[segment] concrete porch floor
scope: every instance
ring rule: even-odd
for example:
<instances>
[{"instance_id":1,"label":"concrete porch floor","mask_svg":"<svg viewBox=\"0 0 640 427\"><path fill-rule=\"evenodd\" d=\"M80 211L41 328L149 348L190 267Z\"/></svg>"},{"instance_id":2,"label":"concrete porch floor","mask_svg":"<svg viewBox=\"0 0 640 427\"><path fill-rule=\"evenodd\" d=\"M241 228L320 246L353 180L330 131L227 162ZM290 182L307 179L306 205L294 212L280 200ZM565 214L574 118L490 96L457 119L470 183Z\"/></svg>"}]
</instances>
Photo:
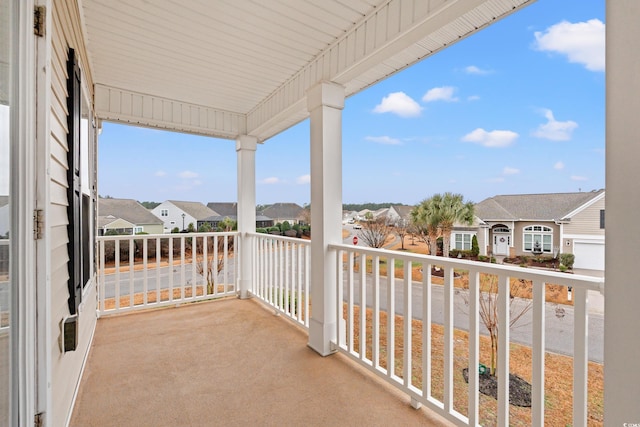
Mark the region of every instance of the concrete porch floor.
<instances>
[{"instance_id":1,"label":"concrete porch floor","mask_svg":"<svg viewBox=\"0 0 640 427\"><path fill-rule=\"evenodd\" d=\"M71 421L71 426L284 426L432 426L449 425L446 421L424 408L415 411L409 404L410 399L342 355L321 357L308 347L306 333L285 319L279 317L256 301L231 299L99 319Z\"/></svg>"}]
</instances>

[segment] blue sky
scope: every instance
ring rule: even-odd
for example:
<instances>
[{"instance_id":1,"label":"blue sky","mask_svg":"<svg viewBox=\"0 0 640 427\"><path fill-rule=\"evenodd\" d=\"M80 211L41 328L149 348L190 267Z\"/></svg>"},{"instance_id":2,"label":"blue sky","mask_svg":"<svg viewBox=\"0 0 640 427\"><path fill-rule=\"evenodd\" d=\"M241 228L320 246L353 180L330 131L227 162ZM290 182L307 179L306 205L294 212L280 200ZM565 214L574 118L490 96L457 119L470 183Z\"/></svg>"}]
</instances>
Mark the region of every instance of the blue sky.
<instances>
[{"instance_id":1,"label":"blue sky","mask_svg":"<svg viewBox=\"0 0 640 427\"><path fill-rule=\"evenodd\" d=\"M477 202L498 194L588 191L605 187L605 145L604 0L540 0L523 10L346 100L343 116L343 199L344 203L391 202L414 204L436 193L450 191L463 194L466 200ZM169 199L207 202L237 200L235 142L105 123L99 139L99 194L159 202ZM259 145L256 157L257 203L294 202L302 204L310 202L309 167L309 122L305 121Z\"/></svg>"}]
</instances>

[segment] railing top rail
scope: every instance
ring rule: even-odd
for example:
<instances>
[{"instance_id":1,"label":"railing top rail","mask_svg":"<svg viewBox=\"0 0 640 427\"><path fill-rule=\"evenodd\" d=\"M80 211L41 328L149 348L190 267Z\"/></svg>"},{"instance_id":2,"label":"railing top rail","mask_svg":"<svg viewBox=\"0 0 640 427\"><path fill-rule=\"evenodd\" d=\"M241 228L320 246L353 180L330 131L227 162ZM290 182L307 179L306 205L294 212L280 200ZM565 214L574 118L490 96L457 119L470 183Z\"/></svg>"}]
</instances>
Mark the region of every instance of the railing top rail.
<instances>
[{"instance_id":1,"label":"railing top rail","mask_svg":"<svg viewBox=\"0 0 640 427\"><path fill-rule=\"evenodd\" d=\"M604 292L604 279L599 277L565 273L561 272L490 263L428 255L416 254L408 254L403 252L341 244L330 244L329 249L360 253L373 256L398 259L411 262L425 263L451 268L482 272L487 274L506 275L523 279L541 281L545 283L552 283L557 282L568 286Z\"/></svg>"},{"instance_id":2,"label":"railing top rail","mask_svg":"<svg viewBox=\"0 0 640 427\"><path fill-rule=\"evenodd\" d=\"M171 238L191 237L226 236L235 236L240 234L236 231L232 231L230 232L203 232L181 233L146 234L126 235L118 235L98 236L97 241L105 241L141 239Z\"/></svg>"},{"instance_id":3,"label":"railing top rail","mask_svg":"<svg viewBox=\"0 0 640 427\"><path fill-rule=\"evenodd\" d=\"M310 240L294 237L290 237L271 234L263 233L246 232L248 233L244 233L248 236L269 239L273 239L283 241L287 241L297 243L310 244L311 242Z\"/></svg>"}]
</instances>

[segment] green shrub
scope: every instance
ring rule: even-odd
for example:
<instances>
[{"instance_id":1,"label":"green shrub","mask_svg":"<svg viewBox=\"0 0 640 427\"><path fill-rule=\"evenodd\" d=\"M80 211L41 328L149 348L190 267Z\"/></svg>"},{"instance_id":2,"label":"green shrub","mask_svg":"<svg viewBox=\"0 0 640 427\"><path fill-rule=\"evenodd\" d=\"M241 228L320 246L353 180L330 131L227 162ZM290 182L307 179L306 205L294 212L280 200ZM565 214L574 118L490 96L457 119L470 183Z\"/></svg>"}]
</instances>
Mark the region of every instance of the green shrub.
<instances>
[{"instance_id":1,"label":"green shrub","mask_svg":"<svg viewBox=\"0 0 640 427\"><path fill-rule=\"evenodd\" d=\"M288 221L284 221L281 225L281 230L283 233L291 229L291 226L289 222Z\"/></svg>"},{"instance_id":2,"label":"green shrub","mask_svg":"<svg viewBox=\"0 0 640 427\"><path fill-rule=\"evenodd\" d=\"M562 272L566 272L568 270L567 266L563 265L565 264L560 264L559 269Z\"/></svg>"},{"instance_id":3,"label":"green shrub","mask_svg":"<svg viewBox=\"0 0 640 427\"><path fill-rule=\"evenodd\" d=\"M178 227L174 227L171 231L171 233L179 233L180 231Z\"/></svg>"},{"instance_id":4,"label":"green shrub","mask_svg":"<svg viewBox=\"0 0 640 427\"><path fill-rule=\"evenodd\" d=\"M471 254L475 257L477 257L479 254L479 247L477 237L476 235L473 235L472 239L472 243Z\"/></svg>"},{"instance_id":5,"label":"green shrub","mask_svg":"<svg viewBox=\"0 0 640 427\"><path fill-rule=\"evenodd\" d=\"M567 269L572 269L575 261L575 255L570 253L563 253L559 255L561 265L563 265L567 267Z\"/></svg>"},{"instance_id":6,"label":"green shrub","mask_svg":"<svg viewBox=\"0 0 640 427\"><path fill-rule=\"evenodd\" d=\"M265 228L256 228L256 233L260 233L267 234L268 232L269 231Z\"/></svg>"}]
</instances>

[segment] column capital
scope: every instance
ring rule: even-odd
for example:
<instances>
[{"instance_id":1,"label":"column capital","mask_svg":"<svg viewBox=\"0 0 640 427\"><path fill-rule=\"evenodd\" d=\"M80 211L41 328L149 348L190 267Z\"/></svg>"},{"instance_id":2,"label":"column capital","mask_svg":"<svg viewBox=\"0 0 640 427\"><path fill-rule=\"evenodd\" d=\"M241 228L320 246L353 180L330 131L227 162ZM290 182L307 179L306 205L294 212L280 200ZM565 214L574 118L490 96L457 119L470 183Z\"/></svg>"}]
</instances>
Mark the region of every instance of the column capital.
<instances>
[{"instance_id":1,"label":"column capital","mask_svg":"<svg viewBox=\"0 0 640 427\"><path fill-rule=\"evenodd\" d=\"M332 82L321 82L307 90L307 108L309 112L321 106L326 106L338 109L344 109L345 88L342 86Z\"/></svg>"},{"instance_id":2,"label":"column capital","mask_svg":"<svg viewBox=\"0 0 640 427\"><path fill-rule=\"evenodd\" d=\"M257 149L258 138L254 136L248 135L241 135L236 138L236 151L245 150L256 151Z\"/></svg>"}]
</instances>

